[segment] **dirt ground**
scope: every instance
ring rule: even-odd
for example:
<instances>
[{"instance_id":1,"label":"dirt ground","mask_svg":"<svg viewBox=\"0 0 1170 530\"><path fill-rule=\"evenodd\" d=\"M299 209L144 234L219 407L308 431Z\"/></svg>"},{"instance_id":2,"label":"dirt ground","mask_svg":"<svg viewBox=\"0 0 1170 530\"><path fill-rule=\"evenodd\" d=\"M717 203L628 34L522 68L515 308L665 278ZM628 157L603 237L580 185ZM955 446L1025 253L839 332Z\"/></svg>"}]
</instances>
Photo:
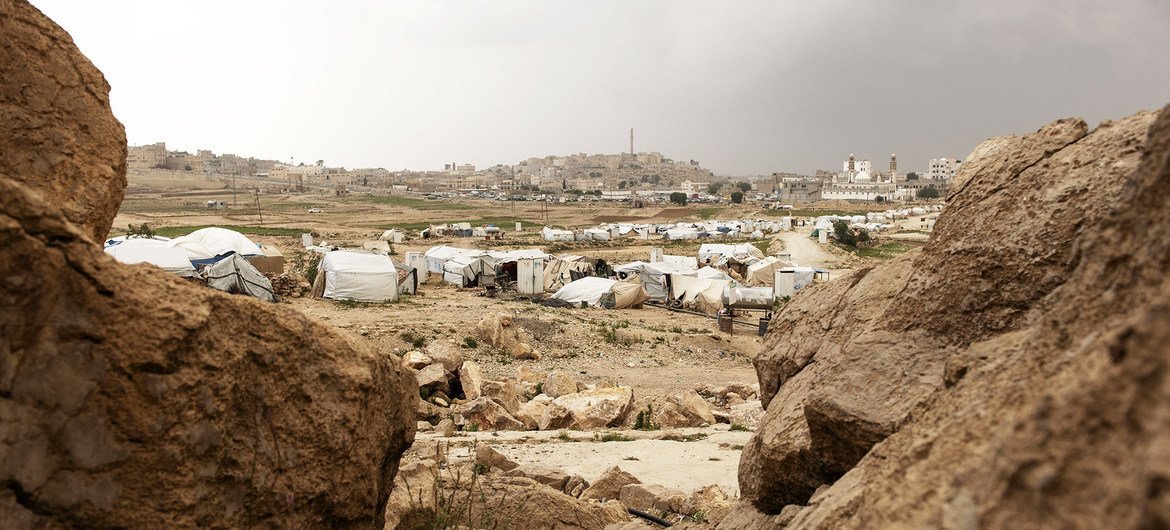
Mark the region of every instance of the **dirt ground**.
<instances>
[{"instance_id":1,"label":"dirt ground","mask_svg":"<svg viewBox=\"0 0 1170 530\"><path fill-rule=\"evenodd\" d=\"M756 335L756 315L741 316L733 334L719 333L714 318L648 306L639 309L549 308L506 293L491 298L481 289L458 289L433 278L415 294L390 304L341 303L324 299L294 298L281 301L317 320L366 338L387 353L399 354L439 340L459 344L466 358L480 363L490 378L514 377L521 364L542 371L564 370L574 373L582 383L611 383L635 388L635 397L666 395L702 384L756 383L751 360L762 340ZM411 239L393 247L398 256L441 244L469 248L541 248L550 253L598 256L613 264L648 259L652 246L662 246L667 254L694 256L701 242L626 239L609 242L547 243L538 236L541 226L584 227L604 222L668 222L689 219L779 218L784 213L752 205L654 205L643 208L596 202L542 205L481 200L429 200L417 195L337 197L325 191L278 193L231 192L229 179L199 175L155 172L129 175L130 187L115 222L115 235L131 224L145 223L171 237L210 224L238 229L259 243L279 248L286 255L286 270L304 269L308 255L301 246L301 232L343 247L357 247L389 228L401 228ZM518 462L546 462L593 480L606 467L618 464L646 481L688 490L713 482L734 495L739 452L750 433L730 431L723 425L695 430L708 438L691 442L645 439L635 431L636 441L603 443L582 432L581 443L565 443L550 433L469 433L490 442ZM830 270L832 282L875 260L814 241L807 226L771 236L762 245L768 253L789 252L796 263ZM510 313L525 339L543 356L540 361L516 360L473 340L475 325L487 314ZM497 224L507 232L503 241L462 238L417 239L417 231L428 224L460 221ZM899 233L882 236L904 251L929 237L925 223L918 219L903 221ZM822 213L860 213L875 208L831 203ZM224 200L229 208L207 209L208 200ZM440 435L425 432L419 439L433 439ZM522 231L514 231L515 221L523 223Z\"/></svg>"}]
</instances>

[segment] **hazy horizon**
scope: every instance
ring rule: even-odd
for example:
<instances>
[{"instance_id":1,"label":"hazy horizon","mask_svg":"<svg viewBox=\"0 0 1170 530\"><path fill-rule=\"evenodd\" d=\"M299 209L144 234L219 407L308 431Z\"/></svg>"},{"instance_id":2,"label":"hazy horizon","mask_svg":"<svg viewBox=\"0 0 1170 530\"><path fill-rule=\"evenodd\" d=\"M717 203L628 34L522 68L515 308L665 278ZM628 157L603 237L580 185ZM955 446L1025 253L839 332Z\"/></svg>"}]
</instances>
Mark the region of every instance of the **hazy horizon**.
<instances>
[{"instance_id":1,"label":"hazy horizon","mask_svg":"<svg viewBox=\"0 0 1170 530\"><path fill-rule=\"evenodd\" d=\"M1009 2L841 2L533 2L267 3L32 0L66 30L109 80L114 114L125 124L131 145L166 141L170 149L195 149L307 163L322 159L331 166L434 170L446 163L512 164L533 156L627 152L630 126L635 128L635 150L656 151L676 160L694 159L722 176L837 169L850 152L884 170L890 152L898 153L900 170L922 170L930 157L964 157L986 137L1030 132L1059 117L1083 117L1092 125L1170 102L1170 3L1152 0Z\"/></svg>"}]
</instances>

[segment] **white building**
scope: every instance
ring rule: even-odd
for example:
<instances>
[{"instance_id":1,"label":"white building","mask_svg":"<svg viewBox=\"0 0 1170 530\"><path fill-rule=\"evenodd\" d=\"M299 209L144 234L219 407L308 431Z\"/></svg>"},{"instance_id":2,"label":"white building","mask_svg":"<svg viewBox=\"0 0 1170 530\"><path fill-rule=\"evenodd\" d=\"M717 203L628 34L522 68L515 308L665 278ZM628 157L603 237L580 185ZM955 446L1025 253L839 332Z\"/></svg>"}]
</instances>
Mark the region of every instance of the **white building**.
<instances>
[{"instance_id":1,"label":"white building","mask_svg":"<svg viewBox=\"0 0 1170 530\"><path fill-rule=\"evenodd\" d=\"M891 171L887 174L873 171L872 166L868 160L858 160L851 154L848 159L844 161L842 172L833 176L830 184L821 189L821 198L827 200L875 201L880 197L885 200L889 200L894 197L896 190L896 156L891 154Z\"/></svg>"},{"instance_id":2,"label":"white building","mask_svg":"<svg viewBox=\"0 0 1170 530\"><path fill-rule=\"evenodd\" d=\"M922 178L936 180L948 180L954 177L960 168L961 160L949 158L938 158L936 159L931 159L929 163L927 173Z\"/></svg>"}]
</instances>

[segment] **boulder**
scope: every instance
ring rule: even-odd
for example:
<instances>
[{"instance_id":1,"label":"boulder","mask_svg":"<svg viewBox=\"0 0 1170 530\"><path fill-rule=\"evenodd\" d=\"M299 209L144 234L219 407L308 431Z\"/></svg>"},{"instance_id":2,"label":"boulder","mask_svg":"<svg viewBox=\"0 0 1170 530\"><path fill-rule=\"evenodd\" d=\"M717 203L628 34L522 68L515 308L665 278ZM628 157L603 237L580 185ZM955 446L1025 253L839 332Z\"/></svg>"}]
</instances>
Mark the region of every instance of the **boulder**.
<instances>
[{"instance_id":1,"label":"boulder","mask_svg":"<svg viewBox=\"0 0 1170 530\"><path fill-rule=\"evenodd\" d=\"M560 371L549 374L542 384L542 393L550 397L555 398L569 394L576 393L579 388L577 380L570 374Z\"/></svg>"},{"instance_id":2,"label":"boulder","mask_svg":"<svg viewBox=\"0 0 1170 530\"><path fill-rule=\"evenodd\" d=\"M541 360L541 355L532 349L530 344L521 342L514 346L511 351L511 355L513 359L522 360Z\"/></svg>"},{"instance_id":3,"label":"boulder","mask_svg":"<svg viewBox=\"0 0 1170 530\"><path fill-rule=\"evenodd\" d=\"M454 420L450 418L443 418L436 426L435 431L440 433L446 437L451 437L455 435L456 431L456 426Z\"/></svg>"},{"instance_id":4,"label":"boulder","mask_svg":"<svg viewBox=\"0 0 1170 530\"><path fill-rule=\"evenodd\" d=\"M150 266L129 266L116 262L56 207L57 201L0 174L0 318L0 348L6 359L0 367L0 413L5 427L0 452L0 480L8 486L0 498L21 492L13 519L29 518L44 526L296 526L307 520L328 520L337 525L370 526L379 523L400 455L413 440L418 396L412 377L395 357L377 352L368 342L316 322L291 308L207 289ZM18 21L10 18L13 3L3 3L3 30L39 28L42 40L59 31L31 8L23 7ZM55 50L73 49L69 39L54 40ZM83 106L84 98L67 103ZM5 151L5 157L26 155Z\"/></svg>"},{"instance_id":5,"label":"boulder","mask_svg":"<svg viewBox=\"0 0 1170 530\"><path fill-rule=\"evenodd\" d=\"M485 377L480 366L476 362L468 361L463 363L458 373L460 383L465 399L470 400L474 400L482 396L481 386L485 380Z\"/></svg>"},{"instance_id":6,"label":"boulder","mask_svg":"<svg viewBox=\"0 0 1170 530\"><path fill-rule=\"evenodd\" d=\"M512 325L512 317L504 312L486 315L476 326L476 336L495 349L511 353L516 358L532 358L521 356L533 354L531 346L521 338L518 328Z\"/></svg>"},{"instance_id":7,"label":"boulder","mask_svg":"<svg viewBox=\"0 0 1170 530\"><path fill-rule=\"evenodd\" d=\"M578 475L572 475L566 482L562 492L575 498L579 498L583 491L589 487L589 483L582 477Z\"/></svg>"},{"instance_id":8,"label":"boulder","mask_svg":"<svg viewBox=\"0 0 1170 530\"><path fill-rule=\"evenodd\" d=\"M449 376L441 363L433 363L418 371L416 376L419 388L427 389L433 392L438 392L445 393L449 391Z\"/></svg>"},{"instance_id":9,"label":"boulder","mask_svg":"<svg viewBox=\"0 0 1170 530\"><path fill-rule=\"evenodd\" d=\"M509 414L514 416L519 412L521 402L516 391L516 385L510 381L489 381L482 382L481 391L483 395L492 399L505 408Z\"/></svg>"},{"instance_id":10,"label":"boulder","mask_svg":"<svg viewBox=\"0 0 1170 530\"><path fill-rule=\"evenodd\" d=\"M0 32L0 122L0 176L40 193L67 220L94 243L101 243L108 235L126 187L127 144L123 127L111 112L108 83L100 71L78 50L69 34L25 1L9 0L0 4L0 20L6 21Z\"/></svg>"},{"instance_id":11,"label":"boulder","mask_svg":"<svg viewBox=\"0 0 1170 530\"><path fill-rule=\"evenodd\" d=\"M482 397L455 407L454 412L461 421L456 421L464 426L467 431L469 426L472 430L496 431L501 430L523 430L524 425L508 413L505 408L488 397Z\"/></svg>"},{"instance_id":12,"label":"boulder","mask_svg":"<svg viewBox=\"0 0 1170 530\"><path fill-rule=\"evenodd\" d=\"M550 487L562 493L570 477L562 470L538 463L527 463L518 466L506 472L505 475L515 477L525 477Z\"/></svg>"},{"instance_id":13,"label":"boulder","mask_svg":"<svg viewBox=\"0 0 1170 530\"><path fill-rule=\"evenodd\" d=\"M653 415L653 422L664 428L694 427L715 424L716 420L707 402L697 393L693 391L684 391L661 400Z\"/></svg>"},{"instance_id":14,"label":"boulder","mask_svg":"<svg viewBox=\"0 0 1170 530\"><path fill-rule=\"evenodd\" d=\"M751 429L755 429L764 413L759 400L754 400L737 405L732 406L730 412L732 424L742 425Z\"/></svg>"},{"instance_id":15,"label":"boulder","mask_svg":"<svg viewBox=\"0 0 1170 530\"><path fill-rule=\"evenodd\" d=\"M416 432L425 432L429 431L433 429L433 425L427 421L419 420L416 423Z\"/></svg>"},{"instance_id":16,"label":"boulder","mask_svg":"<svg viewBox=\"0 0 1170 530\"><path fill-rule=\"evenodd\" d=\"M562 429L566 429L572 426L574 422L574 418L571 412L563 406L554 402L546 406L538 424L539 429L543 431Z\"/></svg>"},{"instance_id":17,"label":"boulder","mask_svg":"<svg viewBox=\"0 0 1170 530\"><path fill-rule=\"evenodd\" d=\"M535 401L530 401L520 405L518 412L514 416L524 424L526 430L535 430L539 429L541 419L547 409L547 405L543 403Z\"/></svg>"},{"instance_id":18,"label":"boulder","mask_svg":"<svg viewBox=\"0 0 1170 530\"><path fill-rule=\"evenodd\" d=\"M502 477L489 475L481 477L473 493L463 489L453 492L450 503L450 513L460 513L460 527L521 529L534 528L554 528L561 529L578 528L599 530L613 524L629 521L630 517L621 504L615 501L600 503L593 501L583 501L522 476ZM471 525L462 525L463 520L471 520Z\"/></svg>"},{"instance_id":19,"label":"boulder","mask_svg":"<svg viewBox=\"0 0 1170 530\"><path fill-rule=\"evenodd\" d=\"M621 487L631 484L640 484L641 482L635 477L629 473L622 470L617 466L613 466L604 471L588 488L583 491L580 497L582 499L591 499L603 501L620 498Z\"/></svg>"},{"instance_id":20,"label":"boulder","mask_svg":"<svg viewBox=\"0 0 1170 530\"><path fill-rule=\"evenodd\" d=\"M506 472L515 469L518 465L496 450L487 444L477 444L475 452L475 456L476 462L492 468L496 468Z\"/></svg>"},{"instance_id":21,"label":"boulder","mask_svg":"<svg viewBox=\"0 0 1170 530\"><path fill-rule=\"evenodd\" d=\"M926 527L1158 527L1169 522L1167 447L1170 426L1170 369L1170 282L1170 108L1102 124L1090 132L1082 120L1062 120L1026 136L991 139L975 149L951 184L947 204L926 247L867 271L815 286L788 304L775 318L756 363L765 413L740 462L740 485L744 500L720 526L730 528L750 521L780 523L792 528Z\"/></svg>"},{"instance_id":22,"label":"boulder","mask_svg":"<svg viewBox=\"0 0 1170 530\"><path fill-rule=\"evenodd\" d=\"M435 362L441 363L448 372L453 373L459 373L460 369L464 363L464 359L459 347L448 340L437 340L427 346L427 355Z\"/></svg>"},{"instance_id":23,"label":"boulder","mask_svg":"<svg viewBox=\"0 0 1170 530\"><path fill-rule=\"evenodd\" d=\"M439 465L433 460L425 459L420 461L405 464L401 466L394 480L394 487L384 511L385 521L383 529L392 530L418 528L423 521L434 520L437 514L436 500L439 487L436 480L439 475Z\"/></svg>"},{"instance_id":24,"label":"boulder","mask_svg":"<svg viewBox=\"0 0 1170 530\"><path fill-rule=\"evenodd\" d=\"M622 486L619 493L621 503L627 507L651 513L661 512L682 513L688 496L681 491L655 484L634 483Z\"/></svg>"},{"instance_id":25,"label":"boulder","mask_svg":"<svg viewBox=\"0 0 1170 530\"><path fill-rule=\"evenodd\" d=\"M711 484L691 492L683 503L681 514L693 517L701 516L704 522L710 525L718 524L731 510L733 506L732 501L718 485Z\"/></svg>"},{"instance_id":26,"label":"boulder","mask_svg":"<svg viewBox=\"0 0 1170 530\"><path fill-rule=\"evenodd\" d=\"M403 355L402 360L403 364L406 366L416 370L420 370L435 362L431 357L417 350L412 350Z\"/></svg>"},{"instance_id":27,"label":"boulder","mask_svg":"<svg viewBox=\"0 0 1170 530\"><path fill-rule=\"evenodd\" d=\"M631 387L618 387L589 390L560 396L554 400L554 404L568 410L572 417L572 423L570 427L583 430L620 425L628 412L633 401L633 393Z\"/></svg>"}]
</instances>

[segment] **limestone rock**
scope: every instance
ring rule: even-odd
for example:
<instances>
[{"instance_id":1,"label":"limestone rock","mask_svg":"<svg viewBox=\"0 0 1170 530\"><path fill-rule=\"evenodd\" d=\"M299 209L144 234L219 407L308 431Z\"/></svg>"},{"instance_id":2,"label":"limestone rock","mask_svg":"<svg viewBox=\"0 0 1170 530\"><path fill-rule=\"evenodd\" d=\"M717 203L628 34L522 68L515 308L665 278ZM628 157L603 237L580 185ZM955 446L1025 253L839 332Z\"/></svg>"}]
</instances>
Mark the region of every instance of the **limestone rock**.
<instances>
[{"instance_id":1,"label":"limestone rock","mask_svg":"<svg viewBox=\"0 0 1170 530\"><path fill-rule=\"evenodd\" d=\"M515 416L519 411L521 402L516 391L515 384L509 381L484 381L481 386L481 391L483 395L492 399L505 408L509 414Z\"/></svg>"},{"instance_id":2,"label":"limestone rock","mask_svg":"<svg viewBox=\"0 0 1170 530\"><path fill-rule=\"evenodd\" d=\"M419 420L416 423L416 432L425 432L429 431L433 429L433 425L427 421Z\"/></svg>"},{"instance_id":3,"label":"limestone rock","mask_svg":"<svg viewBox=\"0 0 1170 530\"><path fill-rule=\"evenodd\" d=\"M966 159L927 246L870 270L814 287L788 304L775 318L756 363L766 413L741 459L740 484L744 500L720 526L768 520L795 528L928 527L1157 527L1170 521L1165 484L1170 483L1170 460L1163 449L1170 439L1169 385L1170 301L1170 109L1103 124L1090 133L1080 120L1062 120L1029 135L985 141Z\"/></svg>"},{"instance_id":4,"label":"limestone rock","mask_svg":"<svg viewBox=\"0 0 1170 530\"><path fill-rule=\"evenodd\" d=\"M443 436L448 437L454 436L456 431L456 426L454 421L450 418L443 418L436 426L436 431L442 433Z\"/></svg>"},{"instance_id":5,"label":"limestone rock","mask_svg":"<svg viewBox=\"0 0 1170 530\"><path fill-rule=\"evenodd\" d=\"M506 472L505 476L521 477L525 477L550 487L562 493L565 486L570 477L562 470L538 463L527 463L518 466Z\"/></svg>"},{"instance_id":6,"label":"limestone rock","mask_svg":"<svg viewBox=\"0 0 1170 530\"><path fill-rule=\"evenodd\" d=\"M463 394L467 400L474 400L482 396L481 386L485 380L485 377L480 366L476 363L471 361L464 362L459 370L459 379Z\"/></svg>"},{"instance_id":7,"label":"limestone rock","mask_svg":"<svg viewBox=\"0 0 1170 530\"><path fill-rule=\"evenodd\" d=\"M51 199L0 174L0 308L0 410L6 438L0 450L0 480L22 495L21 516L65 526L186 527L217 525L236 527L296 526L307 520L328 520L339 526L379 524L399 458L414 437L417 394L411 377L395 357L377 352L365 341L313 321L293 309L203 288L155 268L118 264L60 212ZM25 11L26 20L0 23L5 32L14 25L37 24L52 32L49 21ZM53 46L70 46L66 38Z\"/></svg>"},{"instance_id":8,"label":"limestone rock","mask_svg":"<svg viewBox=\"0 0 1170 530\"><path fill-rule=\"evenodd\" d=\"M731 407L731 423L741 425L753 429L757 428L760 418L765 414L758 399L741 404L737 405Z\"/></svg>"},{"instance_id":9,"label":"limestone rock","mask_svg":"<svg viewBox=\"0 0 1170 530\"><path fill-rule=\"evenodd\" d=\"M706 425L714 425L716 421L707 402L697 393L693 391L686 391L670 396L663 400L655 412L653 418L654 422L664 428L694 427Z\"/></svg>"},{"instance_id":10,"label":"limestone rock","mask_svg":"<svg viewBox=\"0 0 1170 530\"><path fill-rule=\"evenodd\" d=\"M464 358L458 346L447 340L436 340L427 346L426 350L426 354L435 362L441 363L448 372L453 373L459 373L460 369L464 363Z\"/></svg>"},{"instance_id":11,"label":"limestone rock","mask_svg":"<svg viewBox=\"0 0 1170 530\"><path fill-rule=\"evenodd\" d=\"M645 484L638 483L622 486L619 493L621 503L627 507L649 512L662 512L681 513L687 500L687 495L681 491L655 484Z\"/></svg>"},{"instance_id":12,"label":"limestone rock","mask_svg":"<svg viewBox=\"0 0 1170 530\"><path fill-rule=\"evenodd\" d=\"M485 444L478 444L475 453L476 462L491 467L500 469L505 472L510 471L518 467L518 464L512 461L489 445Z\"/></svg>"},{"instance_id":13,"label":"limestone rock","mask_svg":"<svg viewBox=\"0 0 1170 530\"><path fill-rule=\"evenodd\" d=\"M127 145L123 126L112 114L108 95L110 88L103 75L76 47L69 34L25 1L7 0L0 4L0 77L0 168L0 175L39 192L92 242L101 243L107 237L126 186Z\"/></svg>"},{"instance_id":14,"label":"limestone rock","mask_svg":"<svg viewBox=\"0 0 1170 530\"><path fill-rule=\"evenodd\" d=\"M542 383L548 377L547 373L534 370L526 366L521 366L517 371L517 378L524 383Z\"/></svg>"},{"instance_id":15,"label":"limestone rock","mask_svg":"<svg viewBox=\"0 0 1170 530\"><path fill-rule=\"evenodd\" d=\"M594 483L587 488L580 496L581 499L607 500L620 498L621 487L631 484L640 484L641 482L635 477L629 473L622 470L617 466L613 466L604 471Z\"/></svg>"},{"instance_id":16,"label":"limestone rock","mask_svg":"<svg viewBox=\"0 0 1170 530\"><path fill-rule=\"evenodd\" d=\"M412 350L403 355L402 360L403 364L406 366L416 370L420 370L435 362L431 357L417 350Z\"/></svg>"},{"instance_id":17,"label":"limestone rock","mask_svg":"<svg viewBox=\"0 0 1170 530\"><path fill-rule=\"evenodd\" d=\"M552 488L523 477L500 477L484 476L472 495L465 490L456 491L450 506L451 513L460 513L474 522L474 527L511 529L548 528L567 529L571 528L602 529L612 524L629 521L630 517L620 503L613 501L606 503L580 500Z\"/></svg>"},{"instance_id":18,"label":"limestone rock","mask_svg":"<svg viewBox=\"0 0 1170 530\"><path fill-rule=\"evenodd\" d=\"M462 420L462 424L466 426L474 425L476 429L485 431L498 430L522 430L525 426L508 413L505 408L488 397L481 397L475 400L458 406L453 409Z\"/></svg>"},{"instance_id":19,"label":"limestone rock","mask_svg":"<svg viewBox=\"0 0 1170 530\"><path fill-rule=\"evenodd\" d=\"M516 419L522 422L526 430L536 430L540 428L540 421L544 414L548 406L543 403L535 401L531 401L521 404L518 411L515 415Z\"/></svg>"},{"instance_id":20,"label":"limestone rock","mask_svg":"<svg viewBox=\"0 0 1170 530\"><path fill-rule=\"evenodd\" d=\"M566 429L572 426L574 422L574 418L571 412L563 406L554 402L546 406L538 424L539 429L543 431L562 429Z\"/></svg>"},{"instance_id":21,"label":"limestone rock","mask_svg":"<svg viewBox=\"0 0 1170 530\"><path fill-rule=\"evenodd\" d=\"M476 336L495 349L512 353L515 358L531 358L523 356L532 354L532 348L520 335L517 327L512 326L512 317L504 312L486 315L476 326Z\"/></svg>"},{"instance_id":22,"label":"limestone rock","mask_svg":"<svg viewBox=\"0 0 1170 530\"><path fill-rule=\"evenodd\" d=\"M445 393L449 391L449 377L442 364L438 363L432 363L421 370L417 373L418 387L428 389L434 392L441 392Z\"/></svg>"},{"instance_id":23,"label":"limestone rock","mask_svg":"<svg viewBox=\"0 0 1170 530\"><path fill-rule=\"evenodd\" d=\"M555 398L578 392L578 382L573 376L565 372L558 371L550 374L544 381L542 385L542 393L550 397Z\"/></svg>"},{"instance_id":24,"label":"limestone rock","mask_svg":"<svg viewBox=\"0 0 1170 530\"><path fill-rule=\"evenodd\" d=\"M433 520L436 515L437 507L435 502L438 485L436 479L439 475L439 468L435 460L426 459L402 465L394 481L394 488L385 507L385 529L392 530L416 528L420 521Z\"/></svg>"},{"instance_id":25,"label":"limestone rock","mask_svg":"<svg viewBox=\"0 0 1170 530\"><path fill-rule=\"evenodd\" d=\"M529 343L519 342L512 348L511 353L513 359L522 360L540 360L541 356L538 352L534 351Z\"/></svg>"},{"instance_id":26,"label":"limestone rock","mask_svg":"<svg viewBox=\"0 0 1170 530\"><path fill-rule=\"evenodd\" d=\"M628 412L633 401L633 393L631 387L617 387L589 390L560 396L554 400L554 404L568 410L572 417L571 427L583 430L620 425Z\"/></svg>"}]
</instances>

